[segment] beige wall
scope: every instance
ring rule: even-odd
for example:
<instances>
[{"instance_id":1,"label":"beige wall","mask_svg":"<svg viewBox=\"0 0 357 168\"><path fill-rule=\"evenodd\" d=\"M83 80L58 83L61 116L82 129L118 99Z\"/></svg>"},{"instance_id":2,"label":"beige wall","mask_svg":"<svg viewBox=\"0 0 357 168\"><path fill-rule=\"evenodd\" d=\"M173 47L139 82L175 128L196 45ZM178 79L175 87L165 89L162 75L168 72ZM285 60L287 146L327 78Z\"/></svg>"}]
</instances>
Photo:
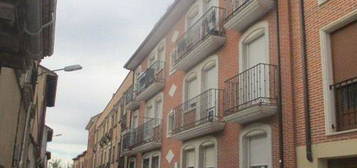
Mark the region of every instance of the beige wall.
<instances>
[{"instance_id":1,"label":"beige wall","mask_svg":"<svg viewBox=\"0 0 357 168\"><path fill-rule=\"evenodd\" d=\"M312 150L313 148L313 156L314 160L313 162L309 162L306 158L306 148L305 146L301 146L297 147L297 163L298 163L297 167L300 168L327 168L327 160L332 158L336 158L347 157L357 156L357 149L356 151L357 144L357 140L355 139L350 139L352 140L347 140L330 142L317 144L314 144Z\"/></svg>"},{"instance_id":2,"label":"beige wall","mask_svg":"<svg viewBox=\"0 0 357 168\"><path fill-rule=\"evenodd\" d=\"M0 130L1 134L0 139L0 165L3 165L5 167L10 167L12 161L13 147L15 142L17 123L19 113L24 114L24 108L20 110L21 94L19 86L17 82L15 71L13 69L5 68L1 68L0 77ZM22 115L20 119L23 120L24 116ZM19 136L18 139L22 139Z\"/></svg>"}]
</instances>

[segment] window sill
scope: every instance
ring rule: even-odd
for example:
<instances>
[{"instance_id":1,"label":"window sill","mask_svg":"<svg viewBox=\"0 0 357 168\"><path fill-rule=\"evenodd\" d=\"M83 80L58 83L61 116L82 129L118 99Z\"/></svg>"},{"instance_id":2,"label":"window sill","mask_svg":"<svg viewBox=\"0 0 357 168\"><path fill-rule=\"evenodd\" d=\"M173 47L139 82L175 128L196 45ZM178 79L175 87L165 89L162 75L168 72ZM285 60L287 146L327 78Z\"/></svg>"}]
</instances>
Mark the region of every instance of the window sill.
<instances>
[{"instance_id":1,"label":"window sill","mask_svg":"<svg viewBox=\"0 0 357 168\"><path fill-rule=\"evenodd\" d=\"M330 132L325 135L328 136L333 136L345 134L356 132L357 132L357 128L355 129L353 129L344 131L340 131L336 132L338 131L332 132Z\"/></svg>"}]
</instances>

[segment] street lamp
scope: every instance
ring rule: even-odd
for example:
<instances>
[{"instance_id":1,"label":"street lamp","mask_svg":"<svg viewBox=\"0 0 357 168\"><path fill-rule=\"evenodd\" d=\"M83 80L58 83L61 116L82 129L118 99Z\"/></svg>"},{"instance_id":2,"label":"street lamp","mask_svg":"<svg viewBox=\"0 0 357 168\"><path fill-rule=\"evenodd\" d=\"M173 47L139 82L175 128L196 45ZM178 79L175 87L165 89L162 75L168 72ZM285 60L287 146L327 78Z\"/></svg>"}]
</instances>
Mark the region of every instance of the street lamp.
<instances>
[{"instance_id":1,"label":"street lamp","mask_svg":"<svg viewBox=\"0 0 357 168\"><path fill-rule=\"evenodd\" d=\"M84 68L80 65L78 64L75 65L72 65L66 66L63 68L52 70L50 71L54 72L58 71L62 71L62 70L66 72L70 72L80 70ZM46 73L47 72L43 72L38 75L39 76L40 76Z\"/></svg>"},{"instance_id":2,"label":"street lamp","mask_svg":"<svg viewBox=\"0 0 357 168\"><path fill-rule=\"evenodd\" d=\"M64 68L52 70L52 71L56 72L54 71L60 71L65 70L63 71L68 72L80 70L83 68L81 65L75 64L77 65L72 65L64 67Z\"/></svg>"},{"instance_id":3,"label":"street lamp","mask_svg":"<svg viewBox=\"0 0 357 168\"><path fill-rule=\"evenodd\" d=\"M64 135L62 134L57 134L52 137L58 137Z\"/></svg>"}]
</instances>

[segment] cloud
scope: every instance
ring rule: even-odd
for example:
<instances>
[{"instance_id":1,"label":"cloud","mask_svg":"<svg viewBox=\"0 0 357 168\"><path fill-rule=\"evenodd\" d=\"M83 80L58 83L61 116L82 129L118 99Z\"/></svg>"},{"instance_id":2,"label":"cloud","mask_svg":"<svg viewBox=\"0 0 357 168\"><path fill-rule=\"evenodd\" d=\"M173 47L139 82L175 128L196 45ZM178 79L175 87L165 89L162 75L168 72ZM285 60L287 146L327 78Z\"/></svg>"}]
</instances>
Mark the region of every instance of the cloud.
<instances>
[{"instance_id":1,"label":"cloud","mask_svg":"<svg viewBox=\"0 0 357 168\"><path fill-rule=\"evenodd\" d=\"M83 70L69 73L63 72L58 72L59 76L55 108L47 108L46 122L56 133L60 133L64 136L54 138L53 142L49 143L48 148L54 156L69 161L86 149L87 137L87 133L85 127L91 116L102 112L108 102L128 72L127 70L123 69L124 64L150 31L153 26L164 13L173 0L132 0L128 1L120 0L103 0L99 2L95 0L62 0L58 2L57 12L56 31L55 51L54 55L43 60L42 64L51 69L61 68L66 65L77 64L81 64L84 68Z\"/></svg>"}]
</instances>

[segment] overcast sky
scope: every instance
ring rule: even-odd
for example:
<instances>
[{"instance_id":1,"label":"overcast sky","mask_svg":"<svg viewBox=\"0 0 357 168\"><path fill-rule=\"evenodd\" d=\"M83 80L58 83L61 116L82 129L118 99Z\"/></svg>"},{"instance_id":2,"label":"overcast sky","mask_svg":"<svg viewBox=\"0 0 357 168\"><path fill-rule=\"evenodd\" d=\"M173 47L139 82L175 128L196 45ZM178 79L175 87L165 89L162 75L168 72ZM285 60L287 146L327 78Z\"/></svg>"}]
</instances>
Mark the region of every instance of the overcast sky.
<instances>
[{"instance_id":1,"label":"overcast sky","mask_svg":"<svg viewBox=\"0 0 357 168\"><path fill-rule=\"evenodd\" d=\"M58 72L59 78L56 101L56 106L47 110L46 124L55 130L55 134L62 134L64 136L54 137L48 148L55 157L70 160L85 150L87 142L87 133L85 127L91 116L100 113L104 108L128 72L123 68L124 64L135 51L155 24L174 0L72 0L59 0L57 6L56 37L54 55L43 60L42 64L51 69L61 68L66 65L77 64L81 64L84 68L83 70L74 72Z\"/></svg>"}]
</instances>

